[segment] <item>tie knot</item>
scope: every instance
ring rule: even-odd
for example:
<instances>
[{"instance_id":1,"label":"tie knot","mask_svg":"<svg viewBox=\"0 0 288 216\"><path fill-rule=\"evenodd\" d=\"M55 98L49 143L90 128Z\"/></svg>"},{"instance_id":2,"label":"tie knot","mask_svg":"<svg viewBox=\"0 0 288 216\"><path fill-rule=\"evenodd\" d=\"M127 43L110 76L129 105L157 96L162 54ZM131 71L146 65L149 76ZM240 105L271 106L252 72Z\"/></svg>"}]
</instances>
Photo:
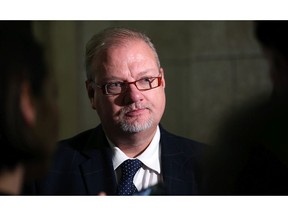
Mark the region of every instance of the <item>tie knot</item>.
<instances>
[{"instance_id":1,"label":"tie knot","mask_svg":"<svg viewBox=\"0 0 288 216\"><path fill-rule=\"evenodd\" d=\"M123 177L127 178L128 177L134 177L134 176L139 169L142 165L142 162L140 160L136 159L128 159L121 164L122 172Z\"/></svg>"}]
</instances>

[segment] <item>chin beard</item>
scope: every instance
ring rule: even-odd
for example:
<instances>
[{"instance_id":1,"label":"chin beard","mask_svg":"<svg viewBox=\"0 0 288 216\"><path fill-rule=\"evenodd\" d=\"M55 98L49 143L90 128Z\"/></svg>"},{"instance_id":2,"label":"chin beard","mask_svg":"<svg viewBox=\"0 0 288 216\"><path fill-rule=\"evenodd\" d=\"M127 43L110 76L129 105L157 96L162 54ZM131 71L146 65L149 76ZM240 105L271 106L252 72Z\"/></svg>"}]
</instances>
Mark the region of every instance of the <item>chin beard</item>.
<instances>
[{"instance_id":1,"label":"chin beard","mask_svg":"<svg viewBox=\"0 0 288 216\"><path fill-rule=\"evenodd\" d=\"M141 124L136 121L134 123L130 123L126 121L120 122L120 126L123 131L126 132L131 133L135 133L143 131L148 129L153 125L153 121L151 118L146 122Z\"/></svg>"},{"instance_id":2,"label":"chin beard","mask_svg":"<svg viewBox=\"0 0 288 216\"><path fill-rule=\"evenodd\" d=\"M120 112L120 119L122 119L119 123L120 127L122 130L122 131L130 133L137 133L148 129L152 126L154 121L152 117L150 115L150 117L147 121L143 122L144 121L138 121L137 119L131 122L129 119L125 119L125 114L135 109L149 109L149 106L141 104L142 103L135 103L123 108Z\"/></svg>"}]
</instances>

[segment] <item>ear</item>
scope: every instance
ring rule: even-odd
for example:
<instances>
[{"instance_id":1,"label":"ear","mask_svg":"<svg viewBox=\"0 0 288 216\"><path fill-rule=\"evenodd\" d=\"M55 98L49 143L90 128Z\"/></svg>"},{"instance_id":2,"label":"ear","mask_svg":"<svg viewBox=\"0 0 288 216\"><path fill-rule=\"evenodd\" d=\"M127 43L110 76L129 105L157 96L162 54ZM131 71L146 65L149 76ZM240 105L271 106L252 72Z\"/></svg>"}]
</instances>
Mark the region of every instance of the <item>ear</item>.
<instances>
[{"instance_id":1,"label":"ear","mask_svg":"<svg viewBox=\"0 0 288 216\"><path fill-rule=\"evenodd\" d=\"M24 119L28 125L34 125L36 121L36 109L35 104L32 97L31 93L31 89L30 84L26 81L25 81L21 84L20 103L20 109L22 113Z\"/></svg>"},{"instance_id":2,"label":"ear","mask_svg":"<svg viewBox=\"0 0 288 216\"><path fill-rule=\"evenodd\" d=\"M85 85L86 83L86 88L89 99L93 98L94 96L94 89L91 82L92 81L86 80Z\"/></svg>"},{"instance_id":3,"label":"ear","mask_svg":"<svg viewBox=\"0 0 288 216\"><path fill-rule=\"evenodd\" d=\"M87 80L86 79L85 85L86 83L86 89L90 102L91 105L93 109L96 109L94 103L95 105L94 100L95 102L94 93L95 93L94 88L92 85L91 81Z\"/></svg>"},{"instance_id":4,"label":"ear","mask_svg":"<svg viewBox=\"0 0 288 216\"><path fill-rule=\"evenodd\" d=\"M160 71L162 78L161 80L163 88L165 88L165 82L164 73L164 69L162 68L160 68Z\"/></svg>"}]
</instances>

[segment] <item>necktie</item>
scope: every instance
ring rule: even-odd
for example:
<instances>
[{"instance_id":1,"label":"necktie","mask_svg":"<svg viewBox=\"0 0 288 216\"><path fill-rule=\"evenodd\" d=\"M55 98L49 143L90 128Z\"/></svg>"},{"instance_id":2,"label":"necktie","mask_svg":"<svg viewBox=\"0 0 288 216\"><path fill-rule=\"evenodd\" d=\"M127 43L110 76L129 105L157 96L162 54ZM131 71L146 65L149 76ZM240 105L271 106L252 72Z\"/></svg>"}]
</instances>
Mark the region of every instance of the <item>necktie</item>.
<instances>
[{"instance_id":1,"label":"necktie","mask_svg":"<svg viewBox=\"0 0 288 216\"><path fill-rule=\"evenodd\" d=\"M121 164L122 174L121 178L119 182L117 193L119 195L131 195L137 191L137 189L133 183L133 180L134 176L139 169L142 165L142 163L140 160L136 159L128 159Z\"/></svg>"}]
</instances>

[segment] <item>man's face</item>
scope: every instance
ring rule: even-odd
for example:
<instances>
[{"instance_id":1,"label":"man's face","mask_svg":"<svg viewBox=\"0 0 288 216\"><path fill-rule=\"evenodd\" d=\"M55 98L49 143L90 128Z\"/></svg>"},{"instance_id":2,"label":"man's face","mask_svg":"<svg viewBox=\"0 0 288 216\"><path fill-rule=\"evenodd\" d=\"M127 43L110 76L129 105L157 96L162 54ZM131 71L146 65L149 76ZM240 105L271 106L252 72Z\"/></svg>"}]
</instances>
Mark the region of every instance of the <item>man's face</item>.
<instances>
[{"instance_id":1,"label":"man's face","mask_svg":"<svg viewBox=\"0 0 288 216\"><path fill-rule=\"evenodd\" d=\"M95 88L94 97L91 101L94 109L96 109L105 130L111 133L120 132L120 133L125 132L133 133L143 131L147 129L155 129L159 122L164 112L165 106L165 83L163 70L158 68L154 54L150 47L145 43L139 40L135 40L126 43L120 46L115 46L107 50L101 60L94 60L94 64L99 64L101 69L97 74L95 79L96 83L102 85L109 82L132 82L144 78L163 76L160 87L145 91L139 91L134 84L129 84L127 91L124 92L118 95L104 95L101 89ZM91 66L95 68L95 65Z\"/></svg>"}]
</instances>

